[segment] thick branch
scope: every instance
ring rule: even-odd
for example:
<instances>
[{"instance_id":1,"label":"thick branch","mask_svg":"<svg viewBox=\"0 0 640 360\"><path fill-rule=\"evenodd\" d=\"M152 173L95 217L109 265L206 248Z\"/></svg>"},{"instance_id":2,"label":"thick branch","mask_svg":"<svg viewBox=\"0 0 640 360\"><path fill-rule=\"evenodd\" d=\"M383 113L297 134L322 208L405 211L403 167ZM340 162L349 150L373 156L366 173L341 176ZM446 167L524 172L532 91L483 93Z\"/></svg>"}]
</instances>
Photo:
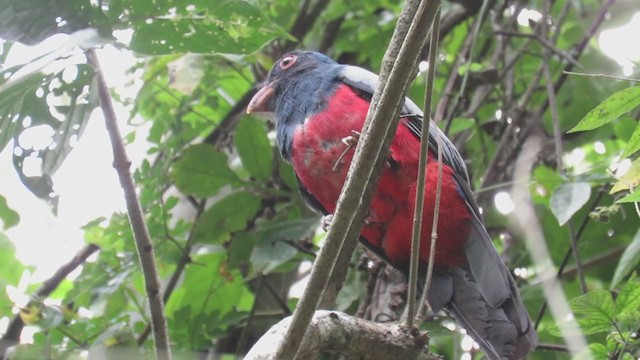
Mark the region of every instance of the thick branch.
<instances>
[{"instance_id":1,"label":"thick branch","mask_svg":"<svg viewBox=\"0 0 640 360\"><path fill-rule=\"evenodd\" d=\"M114 160L113 165L118 175L124 194L129 218L132 229L145 283L145 287L149 303L156 350L156 358L161 359L171 359L170 346L166 320L164 316L164 307L160 292L160 283L151 239L145 221L141 206L136 194L135 186L130 169L131 163L127 156L120 132L111 98L102 72L95 51L91 49L86 51L87 60L95 70L98 86L98 94L102 111L104 115L107 131L112 145Z\"/></svg>"},{"instance_id":2,"label":"thick branch","mask_svg":"<svg viewBox=\"0 0 640 360\"><path fill-rule=\"evenodd\" d=\"M345 313L322 310L314 314L299 352L298 357L305 359L313 359L320 352L325 352L342 355L347 358L374 360L399 359L438 359L439 357L431 355L426 351L427 337L425 332L418 332L396 323L377 323L350 316ZM289 317L282 320L261 337L244 359L249 360L264 360L277 358L274 352L277 346L283 342L286 331L290 326L293 318Z\"/></svg>"},{"instance_id":3,"label":"thick branch","mask_svg":"<svg viewBox=\"0 0 640 360\"><path fill-rule=\"evenodd\" d=\"M42 286L34 294L34 298L45 298L49 296L69 274L86 261L86 259L100 249L96 244L88 244L81 249L70 261L62 265L50 278L43 282ZM4 356L8 347L18 343L20 336L25 324L17 314L11 321L5 333L0 341L0 358L4 358ZM31 301L26 307L29 308L32 303Z\"/></svg>"}]
</instances>

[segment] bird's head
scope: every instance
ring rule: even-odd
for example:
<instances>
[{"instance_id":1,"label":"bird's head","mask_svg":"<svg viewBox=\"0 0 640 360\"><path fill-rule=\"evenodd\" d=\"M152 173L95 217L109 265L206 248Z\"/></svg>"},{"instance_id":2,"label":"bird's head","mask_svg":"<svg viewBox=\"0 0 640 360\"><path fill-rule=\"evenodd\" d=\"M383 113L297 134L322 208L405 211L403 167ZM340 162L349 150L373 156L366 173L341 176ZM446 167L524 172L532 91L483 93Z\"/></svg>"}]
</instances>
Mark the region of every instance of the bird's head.
<instances>
[{"instance_id":1,"label":"bird's head","mask_svg":"<svg viewBox=\"0 0 640 360\"><path fill-rule=\"evenodd\" d=\"M324 78L325 72L329 72L331 68L337 65L335 61L321 53L309 51L296 51L285 54L274 65L268 74L267 78L258 91L251 100L247 108L247 113L258 112L274 112L276 108L276 102L280 99L290 98L290 96L282 96L288 91L304 91L312 87Z\"/></svg>"}]
</instances>

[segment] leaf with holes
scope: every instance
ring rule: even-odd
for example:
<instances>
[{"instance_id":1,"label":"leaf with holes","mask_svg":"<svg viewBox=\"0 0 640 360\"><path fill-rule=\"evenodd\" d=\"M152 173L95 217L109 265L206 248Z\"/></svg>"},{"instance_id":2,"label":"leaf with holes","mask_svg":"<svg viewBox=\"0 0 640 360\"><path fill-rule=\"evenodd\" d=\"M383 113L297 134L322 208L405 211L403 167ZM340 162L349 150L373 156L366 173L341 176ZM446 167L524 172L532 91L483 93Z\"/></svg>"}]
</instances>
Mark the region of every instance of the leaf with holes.
<instances>
[{"instance_id":1,"label":"leaf with holes","mask_svg":"<svg viewBox=\"0 0 640 360\"><path fill-rule=\"evenodd\" d=\"M64 33L70 33L91 27L100 29L103 34L111 34L110 26L100 7L91 0L2 0L0 7L0 37L6 40L15 41L30 45L35 45L53 34Z\"/></svg>"},{"instance_id":2,"label":"leaf with holes","mask_svg":"<svg viewBox=\"0 0 640 360\"><path fill-rule=\"evenodd\" d=\"M138 21L133 22L134 33L131 42L131 48L135 51L146 54L190 53L213 53L248 54L256 51L269 41L277 37L291 39L289 35L276 24L272 22L266 14L251 3L244 1L207 1L203 2L189 2L184 6L175 6L174 14L170 16L170 9L165 9L167 16L157 16L151 20L142 10ZM156 14L164 10L156 10Z\"/></svg>"},{"instance_id":3,"label":"leaf with holes","mask_svg":"<svg viewBox=\"0 0 640 360\"><path fill-rule=\"evenodd\" d=\"M604 125L614 120L637 107L640 106L640 86L634 86L619 91L610 96L592 110L573 128L569 132L569 133L594 129Z\"/></svg>"},{"instance_id":4,"label":"leaf with holes","mask_svg":"<svg viewBox=\"0 0 640 360\"><path fill-rule=\"evenodd\" d=\"M589 184L585 183L566 183L568 184L563 184L556 188L551 196L550 203L551 210L561 226L568 222L574 214L584 206L590 198L591 192L591 188Z\"/></svg>"},{"instance_id":5,"label":"leaf with holes","mask_svg":"<svg viewBox=\"0 0 640 360\"><path fill-rule=\"evenodd\" d=\"M590 292L586 294L570 300L571 308L575 315L577 320L580 325L584 335L589 335L601 332L608 332L613 324L616 312L616 307L610 292L605 290L599 290Z\"/></svg>"},{"instance_id":6,"label":"leaf with holes","mask_svg":"<svg viewBox=\"0 0 640 360\"><path fill-rule=\"evenodd\" d=\"M266 131L264 122L249 118L244 118L238 124L235 131L235 143L244 167L249 173L253 177L260 180L268 180L271 176L273 160L273 155L271 146Z\"/></svg>"},{"instance_id":7,"label":"leaf with holes","mask_svg":"<svg viewBox=\"0 0 640 360\"><path fill-rule=\"evenodd\" d=\"M621 281L627 275L640 264L640 230L639 228L629 246L628 244L622 255L614 272L614 275L610 287L612 289L616 287Z\"/></svg>"},{"instance_id":8,"label":"leaf with holes","mask_svg":"<svg viewBox=\"0 0 640 360\"><path fill-rule=\"evenodd\" d=\"M198 144L190 147L185 150L180 158L174 163L171 173L171 178L180 191L188 195L193 195L201 197L208 197L217 194L221 187L229 184L236 185L240 182L236 174L227 166L227 156L215 150L213 146L205 144Z\"/></svg>"}]
</instances>

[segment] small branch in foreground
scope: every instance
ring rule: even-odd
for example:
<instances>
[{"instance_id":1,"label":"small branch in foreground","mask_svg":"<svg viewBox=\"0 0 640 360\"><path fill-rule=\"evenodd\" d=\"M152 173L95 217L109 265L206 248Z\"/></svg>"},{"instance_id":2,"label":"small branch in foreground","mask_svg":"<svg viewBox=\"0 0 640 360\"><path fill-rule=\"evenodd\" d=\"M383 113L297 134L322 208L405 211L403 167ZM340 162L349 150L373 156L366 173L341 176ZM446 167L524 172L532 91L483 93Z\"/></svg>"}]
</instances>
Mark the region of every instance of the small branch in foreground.
<instances>
[{"instance_id":1,"label":"small branch in foreground","mask_svg":"<svg viewBox=\"0 0 640 360\"><path fill-rule=\"evenodd\" d=\"M304 359L311 359L316 357L317 353L322 352L342 355L347 358L354 358L370 360L403 359L436 360L440 358L429 354L425 348L428 339L425 332L415 331L396 323L378 323L350 316L340 312L321 310L315 313L310 323L297 356ZM261 337L244 359L249 360L256 360L279 359L274 353L274 344L281 345L292 320L289 316L282 320Z\"/></svg>"},{"instance_id":2,"label":"small branch in foreground","mask_svg":"<svg viewBox=\"0 0 640 360\"><path fill-rule=\"evenodd\" d=\"M599 73L585 73L568 71L564 70L563 74L580 76L593 77L599 77L617 80L626 81L636 82L640 82L640 79L629 78Z\"/></svg>"},{"instance_id":3,"label":"small branch in foreground","mask_svg":"<svg viewBox=\"0 0 640 360\"><path fill-rule=\"evenodd\" d=\"M116 116L111 97L102 72L95 50L91 49L85 52L88 62L94 70L97 81L98 93L101 108L104 115L107 130L112 146L114 160L113 165L118 175L120 183L124 193L129 218L142 271L144 277L146 293L148 298L154 336L156 355L156 359L168 360L172 359L163 302L160 293L160 282L151 240L145 221L141 206L136 193L135 186L130 169L131 163L127 156L118 125Z\"/></svg>"},{"instance_id":4,"label":"small branch in foreground","mask_svg":"<svg viewBox=\"0 0 640 360\"><path fill-rule=\"evenodd\" d=\"M62 265L51 277L44 281L40 288L33 295L34 298L45 298L49 296L70 273L85 262L87 258L100 249L96 244L88 244L81 249L70 261ZM0 359L4 358L8 347L18 343L25 324L17 314L11 321L6 331L0 340ZM24 307L29 308L32 303L31 301Z\"/></svg>"},{"instance_id":5,"label":"small branch in foreground","mask_svg":"<svg viewBox=\"0 0 640 360\"><path fill-rule=\"evenodd\" d=\"M438 46L440 18L440 1L438 1L438 11L435 16L431 31L431 39L428 60L429 67L426 76L426 86L420 147L417 182L412 234L409 282L407 301L407 325L412 326L415 319L416 300L420 258L420 245L422 234L422 227L428 155L429 132L431 121L430 117L432 104L433 84L435 75L436 57ZM428 270L426 283L430 285L430 278L432 272L435 249L435 236L432 236L429 263L430 274ZM436 234L439 205L439 196L436 197L433 220L435 228L432 234ZM422 319L424 305L421 301L418 305L418 319ZM442 179L439 172L437 188L440 188ZM425 288L422 295L428 293L429 289ZM428 298L424 295L423 299Z\"/></svg>"}]
</instances>

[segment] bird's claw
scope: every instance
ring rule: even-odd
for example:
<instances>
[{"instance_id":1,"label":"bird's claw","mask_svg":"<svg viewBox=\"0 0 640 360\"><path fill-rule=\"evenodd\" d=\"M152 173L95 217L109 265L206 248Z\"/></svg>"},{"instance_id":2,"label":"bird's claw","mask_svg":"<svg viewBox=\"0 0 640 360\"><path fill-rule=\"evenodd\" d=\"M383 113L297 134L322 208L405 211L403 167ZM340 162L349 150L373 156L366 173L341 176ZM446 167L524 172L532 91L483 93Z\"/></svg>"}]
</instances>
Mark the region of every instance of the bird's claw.
<instances>
[{"instance_id":1,"label":"bird's claw","mask_svg":"<svg viewBox=\"0 0 640 360\"><path fill-rule=\"evenodd\" d=\"M349 148L354 146L357 145L359 139L361 135L361 133L355 130L351 130L352 135L345 137L341 139L341 142L348 146Z\"/></svg>"},{"instance_id":2,"label":"bird's claw","mask_svg":"<svg viewBox=\"0 0 640 360\"><path fill-rule=\"evenodd\" d=\"M361 135L361 133L355 130L351 130L352 135L345 137L341 139L341 142L347 146L347 147L338 158L332 168L333 171L337 171L338 166L342 161L344 157L350 149L357 145L358 142Z\"/></svg>"},{"instance_id":3,"label":"bird's claw","mask_svg":"<svg viewBox=\"0 0 640 360\"><path fill-rule=\"evenodd\" d=\"M328 232L330 227L333 220L334 215L332 214L328 214L328 215L323 216L321 225L322 229L326 232ZM369 225L373 223L372 222L369 217L366 217L364 223L365 225Z\"/></svg>"},{"instance_id":4,"label":"bird's claw","mask_svg":"<svg viewBox=\"0 0 640 360\"><path fill-rule=\"evenodd\" d=\"M328 232L329 229L333 219L333 214L328 214L322 218L322 229L326 232Z\"/></svg>"}]
</instances>

